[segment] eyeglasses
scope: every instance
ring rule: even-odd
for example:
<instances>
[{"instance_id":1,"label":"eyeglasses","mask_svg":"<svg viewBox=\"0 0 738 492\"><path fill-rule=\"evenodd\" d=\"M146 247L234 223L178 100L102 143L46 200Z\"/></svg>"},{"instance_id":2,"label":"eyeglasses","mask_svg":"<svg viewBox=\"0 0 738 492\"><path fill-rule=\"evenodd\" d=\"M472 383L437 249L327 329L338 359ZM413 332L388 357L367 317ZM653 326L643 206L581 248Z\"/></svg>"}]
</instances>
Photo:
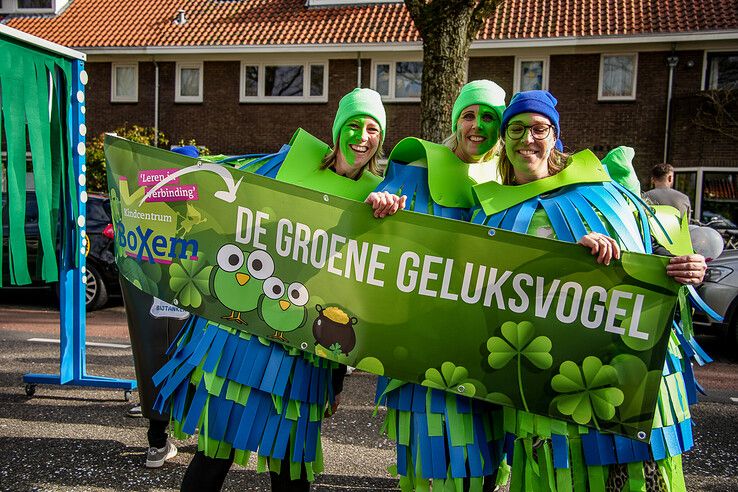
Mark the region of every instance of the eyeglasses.
<instances>
[{"instance_id":1,"label":"eyeglasses","mask_svg":"<svg viewBox=\"0 0 738 492\"><path fill-rule=\"evenodd\" d=\"M530 130L532 137L537 140L542 140L548 137L553 125L542 124L528 125L524 125L516 123L508 125L506 132L506 136L513 140L518 140L524 137L526 130Z\"/></svg>"}]
</instances>

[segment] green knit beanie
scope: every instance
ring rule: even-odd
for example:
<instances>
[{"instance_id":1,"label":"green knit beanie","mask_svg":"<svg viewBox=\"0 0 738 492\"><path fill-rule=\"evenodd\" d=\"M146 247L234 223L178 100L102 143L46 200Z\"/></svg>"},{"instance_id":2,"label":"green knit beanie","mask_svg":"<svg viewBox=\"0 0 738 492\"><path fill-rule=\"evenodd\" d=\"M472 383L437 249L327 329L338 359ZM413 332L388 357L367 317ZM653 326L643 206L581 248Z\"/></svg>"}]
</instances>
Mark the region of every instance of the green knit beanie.
<instances>
[{"instance_id":1,"label":"green knit beanie","mask_svg":"<svg viewBox=\"0 0 738 492\"><path fill-rule=\"evenodd\" d=\"M380 94L371 89L365 88L356 88L341 98L332 128L333 144L336 145L339 133L341 128L347 120L355 116L359 116L364 115L373 118L379 125L381 133L381 141L383 142L385 136L386 122L386 115L384 107L382 103Z\"/></svg>"},{"instance_id":2,"label":"green knit beanie","mask_svg":"<svg viewBox=\"0 0 738 492\"><path fill-rule=\"evenodd\" d=\"M498 116L499 121L502 121L502 115L505 108L505 91L497 84L489 80L475 80L464 85L454 103L452 111L452 131L455 132L457 128L457 122L462 111L469 106L478 104L490 106L494 109Z\"/></svg>"}]
</instances>

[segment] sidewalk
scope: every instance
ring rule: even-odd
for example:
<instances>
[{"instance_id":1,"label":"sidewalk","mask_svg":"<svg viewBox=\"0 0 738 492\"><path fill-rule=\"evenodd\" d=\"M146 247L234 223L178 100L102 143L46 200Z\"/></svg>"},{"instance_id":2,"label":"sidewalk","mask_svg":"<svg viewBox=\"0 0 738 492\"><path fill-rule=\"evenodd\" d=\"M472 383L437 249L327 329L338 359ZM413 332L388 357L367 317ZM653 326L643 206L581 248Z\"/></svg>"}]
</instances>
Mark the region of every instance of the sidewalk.
<instances>
[{"instance_id":1,"label":"sidewalk","mask_svg":"<svg viewBox=\"0 0 738 492\"><path fill-rule=\"evenodd\" d=\"M22 380L24 373L59 373L59 344L29 342L28 338L58 338L58 314L51 310L0 306L0 487L0 491L176 491L196 446L196 439L176 443L180 454L160 469L152 470L143 467L146 445L146 420L126 417L126 411L138 401L135 391L131 403L123 400L123 391L39 385L33 398L26 397ZM381 414L372 418L375 377L366 373L355 372L347 378L339 412L324 423L323 440L326 468L313 487L313 492L336 491L398 491L397 482L385 470L394 463L394 451L390 442L380 436ZM738 491L738 405L704 400L693 409L697 448L684 457L688 491ZM87 346L87 373L96 375L133 379L134 373L123 308L115 307L89 314L88 320L88 342L110 342L124 347ZM224 486L224 491L268 491L268 476L255 473L254 468L234 466ZM715 364L703 375L710 386L720 387L716 380L735 381L736 364Z\"/></svg>"},{"instance_id":2,"label":"sidewalk","mask_svg":"<svg viewBox=\"0 0 738 492\"><path fill-rule=\"evenodd\" d=\"M0 325L0 438L0 491L175 491L196 448L196 438L177 443L179 455L159 469L151 470L143 466L146 447L146 419L126 417L126 411L139 400L135 391L131 402L124 401L122 391L87 388L38 385L34 397L26 397L22 380L24 373L59 373L59 344L27 342L29 338L58 338L58 327L55 335L40 333L38 328L53 325L44 313L34 313L35 319L30 319L27 312L19 312L12 329L9 324L15 310L4 309ZM390 442L380 437L381 416L372 417L375 376L356 372L347 378L339 412L324 424L323 441L326 469L314 486L313 491L395 491L397 482L385 469L394 462L394 452ZM87 373L93 375L134 378L131 349L87 346ZM126 317L121 310L107 310L91 314L88 341L103 341L127 345L125 324L114 326L116 317ZM225 491L269 491L268 476L240 466L233 466L224 487ZM22 325L35 328L26 332Z\"/></svg>"}]
</instances>

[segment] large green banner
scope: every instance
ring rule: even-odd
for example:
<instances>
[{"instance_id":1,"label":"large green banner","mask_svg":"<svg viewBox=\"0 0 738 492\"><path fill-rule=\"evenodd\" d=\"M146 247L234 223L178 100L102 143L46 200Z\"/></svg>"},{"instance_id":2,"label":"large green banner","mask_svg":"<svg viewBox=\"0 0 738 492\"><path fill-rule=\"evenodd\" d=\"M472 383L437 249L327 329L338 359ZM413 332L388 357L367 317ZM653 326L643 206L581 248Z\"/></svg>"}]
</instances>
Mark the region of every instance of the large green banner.
<instances>
[{"instance_id":1,"label":"large green banner","mask_svg":"<svg viewBox=\"0 0 738 492\"><path fill-rule=\"evenodd\" d=\"M368 205L308 190L303 188L108 136L105 143L118 263L122 275L148 293L191 312L223 324L371 372L647 440L650 433L678 286L665 275L666 258L627 253L609 266L599 266L586 248L406 211L384 219L374 218Z\"/></svg>"}]
</instances>

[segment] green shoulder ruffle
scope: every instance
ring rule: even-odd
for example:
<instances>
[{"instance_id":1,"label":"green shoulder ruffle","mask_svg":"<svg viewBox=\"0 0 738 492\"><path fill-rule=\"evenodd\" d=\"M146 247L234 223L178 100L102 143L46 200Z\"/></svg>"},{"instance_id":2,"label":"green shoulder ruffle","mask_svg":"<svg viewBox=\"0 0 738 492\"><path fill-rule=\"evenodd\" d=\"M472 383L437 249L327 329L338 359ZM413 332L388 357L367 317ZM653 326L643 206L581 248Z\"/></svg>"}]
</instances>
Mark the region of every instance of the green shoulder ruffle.
<instances>
[{"instance_id":1,"label":"green shoulder ruffle","mask_svg":"<svg viewBox=\"0 0 738 492\"><path fill-rule=\"evenodd\" d=\"M363 201L381 182L381 178L367 171L363 172L358 181L337 174L333 172L325 172L320 167L323 157L331 151L329 146L303 129L297 129L290 142L291 147L277 174L276 180L297 185L317 191L359 201Z\"/></svg>"}]
</instances>

